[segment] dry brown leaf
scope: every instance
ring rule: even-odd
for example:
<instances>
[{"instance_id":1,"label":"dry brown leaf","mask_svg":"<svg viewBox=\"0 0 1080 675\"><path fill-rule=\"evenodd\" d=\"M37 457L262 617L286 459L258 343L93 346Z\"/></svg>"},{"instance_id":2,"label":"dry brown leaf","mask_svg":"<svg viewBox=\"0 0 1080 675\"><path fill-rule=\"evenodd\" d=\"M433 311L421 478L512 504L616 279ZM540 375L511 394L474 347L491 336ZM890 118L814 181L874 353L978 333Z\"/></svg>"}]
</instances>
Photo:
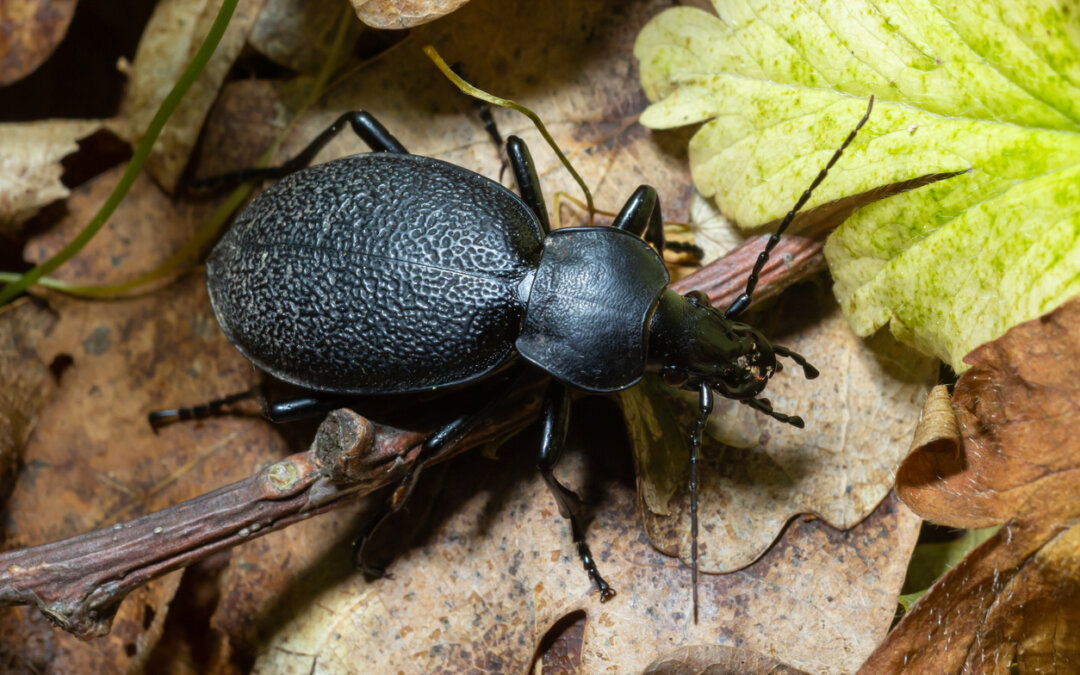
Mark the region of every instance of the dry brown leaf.
<instances>
[{"instance_id":1,"label":"dry brown leaf","mask_svg":"<svg viewBox=\"0 0 1080 675\"><path fill-rule=\"evenodd\" d=\"M92 134L102 126L102 122L91 120L49 120L40 122L0 124L0 237L11 238L18 232L18 226L37 213L41 207L68 196L69 191L60 181L63 169L60 163L63 158L77 150L77 141Z\"/></svg>"},{"instance_id":2,"label":"dry brown leaf","mask_svg":"<svg viewBox=\"0 0 1080 675\"><path fill-rule=\"evenodd\" d=\"M925 447L912 453L898 477L898 489L905 502L925 519L954 527L975 528L998 524L1010 518L1037 515L1053 501L1079 497L1080 446L1074 430L1080 422L1077 392L1080 370L1080 302L1073 301L1054 312L1011 329L1006 335L973 351L964 360L973 367L959 380L952 400L963 442L962 451L941 451Z\"/></svg>"},{"instance_id":3,"label":"dry brown leaf","mask_svg":"<svg viewBox=\"0 0 1080 675\"><path fill-rule=\"evenodd\" d=\"M0 87L16 82L36 70L52 53L65 36L77 5L77 0L5 0L0 15Z\"/></svg>"},{"instance_id":4,"label":"dry brown leaf","mask_svg":"<svg viewBox=\"0 0 1080 675\"><path fill-rule=\"evenodd\" d=\"M169 429L155 437L145 419L149 410L246 388L252 369L221 335L211 313L201 277L189 277L155 294L124 301L91 302L49 297L58 317L54 328L32 345L39 364L66 354L72 361L49 405L41 411L37 428L25 450L25 468L8 503L5 546L11 548L44 543L131 518L195 496L252 473L253 468L286 452L280 437L258 420L238 420L231 428L214 421ZM48 665L56 672L135 672L141 667L158 637L180 575L172 575L148 586L122 605L109 637L85 643L28 617L25 610L3 614L5 635L19 636L4 645L12 662L35 664L34 645L48 644L52 656ZM153 268L189 236L207 207L174 206L149 179L140 177L110 223L92 243L57 274L72 282L117 281ZM27 258L38 260L50 255L79 229L111 190L121 169L114 169L76 191L68 203L69 215L57 228L28 245Z\"/></svg>"},{"instance_id":5,"label":"dry brown leaf","mask_svg":"<svg viewBox=\"0 0 1080 675\"><path fill-rule=\"evenodd\" d=\"M423 34L449 64L459 63L469 80L479 87L528 106L538 113L595 194L597 208L617 212L636 187L646 182L659 190L666 220L687 221L692 194L684 144L677 133L652 133L635 122L647 101L633 80L637 68L631 52L636 31L666 4L658 0L593 2L497 3L480 0L426 28ZM301 116L278 156L292 157L343 112L362 108L374 114L412 153L446 159L512 186L513 176L503 168L498 149L484 131L473 101L458 92L433 66L413 36L331 88L317 107ZM503 136L518 135L529 143L553 219L555 194L562 191L579 200L583 194L527 118L515 112L496 107L492 112ZM359 139L345 130L316 158L316 162L368 150ZM578 209L564 208L562 225L585 222ZM526 35L528 40L498 37Z\"/></svg>"},{"instance_id":6,"label":"dry brown leaf","mask_svg":"<svg viewBox=\"0 0 1080 675\"><path fill-rule=\"evenodd\" d=\"M1080 666L1080 521L1075 495L1071 504L1060 504L1051 511L1028 519L1011 521L937 582L893 631L860 671L869 675L881 673L940 673L1078 672Z\"/></svg>"},{"instance_id":7,"label":"dry brown leaf","mask_svg":"<svg viewBox=\"0 0 1080 675\"><path fill-rule=\"evenodd\" d=\"M383 29L403 29L410 28L433 21L463 7L470 0L350 0L360 20L372 28Z\"/></svg>"},{"instance_id":8,"label":"dry brown leaf","mask_svg":"<svg viewBox=\"0 0 1080 675\"><path fill-rule=\"evenodd\" d=\"M791 361L765 392L777 411L804 416L807 428L801 430L775 421L731 400L719 399L707 432L699 489L700 569L712 572L734 571L757 559L778 537L786 522L796 514L814 513L836 528L846 529L863 520L891 490L897 466L906 452L922 399L936 373L936 364L883 334L864 340L851 333L828 290L803 287L786 294L757 325L772 339L806 356L822 372L819 378L808 382ZM655 381L623 393L622 402L631 426L646 521L652 541L662 550L690 561L688 473L689 435L697 415L697 396L688 393L673 399L671 390Z\"/></svg>"},{"instance_id":9,"label":"dry brown leaf","mask_svg":"<svg viewBox=\"0 0 1080 675\"><path fill-rule=\"evenodd\" d=\"M898 477L898 491L921 516L957 527L976 527L1008 521L996 534L940 579L893 631L864 667L863 672L1011 672L1071 672L1080 668L1080 483L1077 479L1080 449L1074 430L1080 418L1077 354L1080 350L1080 301L1074 299L1042 318L1016 326L998 340L979 347L964 359L972 366L957 383L953 403L964 447L934 448L934 441L915 450Z\"/></svg>"},{"instance_id":10,"label":"dry brown leaf","mask_svg":"<svg viewBox=\"0 0 1080 675\"><path fill-rule=\"evenodd\" d=\"M330 558L306 571L305 578L322 578L322 587L310 595L297 594L265 621L280 627L257 659L255 672L308 672L316 663L320 672L524 672L542 635L563 617L583 609L588 617L582 644L582 672L637 672L674 646L704 644L740 645L812 672L847 672L858 666L886 632L919 522L894 498L887 499L868 519L845 534L812 519L794 520L779 544L754 565L732 575L706 575L700 583L706 609L698 626L691 622L688 568L654 550L642 532L632 484L623 470L618 481L608 481L588 534L603 573L620 594L603 605L580 565L566 525L532 463L536 440L522 439L503 449L497 464L474 453L451 461L440 496L431 509L431 530L393 563L393 578L366 583L360 575L330 572ZM603 428L584 444L593 458L626 451L610 446L610 429ZM558 470L571 485L579 486L584 467L579 454L571 453ZM612 477L612 464L598 461L588 474Z\"/></svg>"},{"instance_id":11,"label":"dry brown leaf","mask_svg":"<svg viewBox=\"0 0 1080 675\"><path fill-rule=\"evenodd\" d=\"M318 72L329 56L336 32L342 19L343 3L339 0L265 0L251 31L248 41L251 46L275 62L298 72L312 75ZM343 53L350 53L362 24L349 20L351 37L346 40L342 48Z\"/></svg>"},{"instance_id":12,"label":"dry brown leaf","mask_svg":"<svg viewBox=\"0 0 1080 675\"><path fill-rule=\"evenodd\" d=\"M158 3L142 35L132 68L130 79L118 116L107 123L109 129L133 145L139 141L157 110L199 47L219 9L220 3L203 0L167 0ZM206 115L235 59L240 54L264 0L240 0L224 36L200 76L192 85L164 127L146 163L146 168L165 189L171 192L186 166Z\"/></svg>"}]
</instances>

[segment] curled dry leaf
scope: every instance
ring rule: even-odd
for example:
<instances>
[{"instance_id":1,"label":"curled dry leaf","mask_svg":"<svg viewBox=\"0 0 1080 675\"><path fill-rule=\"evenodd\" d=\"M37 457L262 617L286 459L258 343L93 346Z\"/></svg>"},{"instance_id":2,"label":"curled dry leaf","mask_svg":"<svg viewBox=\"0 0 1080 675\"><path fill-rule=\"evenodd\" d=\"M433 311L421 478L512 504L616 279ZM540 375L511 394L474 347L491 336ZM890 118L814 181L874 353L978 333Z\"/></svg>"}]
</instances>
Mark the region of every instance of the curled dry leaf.
<instances>
[{"instance_id":1,"label":"curled dry leaf","mask_svg":"<svg viewBox=\"0 0 1080 675\"><path fill-rule=\"evenodd\" d=\"M433 21L463 7L470 0L349 0L353 5L360 20L372 28L383 29L407 29Z\"/></svg>"},{"instance_id":2,"label":"curled dry leaf","mask_svg":"<svg viewBox=\"0 0 1080 675\"><path fill-rule=\"evenodd\" d=\"M168 0L158 3L142 35L131 70L131 75L118 116L108 122L109 129L133 145L137 144L161 104L202 43L220 7L220 3L203 0ZM244 45L264 0L240 0L220 43L199 77L192 85L162 131L147 161L146 168L165 189L171 192L186 166L206 115L217 96L221 84Z\"/></svg>"},{"instance_id":3,"label":"curled dry leaf","mask_svg":"<svg viewBox=\"0 0 1080 675\"><path fill-rule=\"evenodd\" d=\"M819 378L808 382L792 362L771 382L767 394L777 411L804 416L806 429L787 426L728 399L719 399L707 432L699 492L701 570L713 572L735 571L758 558L780 534L786 522L798 513L814 513L836 528L847 529L865 518L892 489L896 468L904 456L921 400L937 370L933 362L885 335L860 340L850 331L831 296L823 289L800 288L788 293L757 325L774 341L802 354L822 372ZM673 399L671 390L654 380L622 393L621 400L630 424L645 519L652 540L661 550L690 561L691 550L687 485L690 432L697 415L697 396L687 393Z\"/></svg>"},{"instance_id":4,"label":"curled dry leaf","mask_svg":"<svg viewBox=\"0 0 1080 675\"><path fill-rule=\"evenodd\" d=\"M1074 628L1080 624L1080 522L1074 494L1071 503L1054 502L1048 510L1033 517L1011 521L937 582L897 626L859 671L868 675L883 673L1074 672L1080 667L1080 645Z\"/></svg>"},{"instance_id":5,"label":"curled dry leaf","mask_svg":"<svg viewBox=\"0 0 1080 675\"><path fill-rule=\"evenodd\" d=\"M1074 300L1044 317L1017 326L1001 338L974 351L966 359L973 369L959 380L952 400L964 447L942 452L929 445L913 451L898 476L898 489L905 502L925 519L951 526L968 528L987 527L1015 517L1038 515L1053 502L1080 498L1076 472L1080 471L1080 450L1074 430L1080 422L1076 392L1080 369L1080 303Z\"/></svg>"},{"instance_id":6,"label":"curled dry leaf","mask_svg":"<svg viewBox=\"0 0 1080 675\"><path fill-rule=\"evenodd\" d=\"M48 58L64 37L75 11L77 0L7 0L0 15L0 86L11 84L30 74Z\"/></svg>"},{"instance_id":7,"label":"curled dry leaf","mask_svg":"<svg viewBox=\"0 0 1080 675\"><path fill-rule=\"evenodd\" d=\"M1023 671L1070 671L1080 667L1080 647L1074 629L1080 619L1080 483L1076 478L1080 465L1080 446L1074 431L1080 420L1080 379L1080 302L1074 299L1044 317L1015 326L1005 336L972 352L966 359L972 367L960 378L952 401L964 447L942 452L926 446L915 450L898 477L898 490L917 513L928 519L960 527L974 527L1009 521L925 594L863 668L868 674L906 668L911 672L975 672L1005 668L1015 663Z\"/></svg>"},{"instance_id":8,"label":"curled dry leaf","mask_svg":"<svg viewBox=\"0 0 1080 675\"><path fill-rule=\"evenodd\" d=\"M70 192L60 181L63 170L60 160L77 150L77 141L92 134L102 126L102 122L91 120L49 120L40 122L0 124L0 238L12 238L18 230L18 226L37 213L43 206L67 196Z\"/></svg>"}]
</instances>

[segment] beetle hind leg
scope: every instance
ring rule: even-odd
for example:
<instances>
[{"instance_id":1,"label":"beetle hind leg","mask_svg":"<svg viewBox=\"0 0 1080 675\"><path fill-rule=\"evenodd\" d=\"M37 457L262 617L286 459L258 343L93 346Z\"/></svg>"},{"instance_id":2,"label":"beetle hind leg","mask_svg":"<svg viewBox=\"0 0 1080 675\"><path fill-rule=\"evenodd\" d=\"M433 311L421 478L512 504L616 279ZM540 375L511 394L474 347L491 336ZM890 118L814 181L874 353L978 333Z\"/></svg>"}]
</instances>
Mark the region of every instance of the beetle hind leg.
<instances>
[{"instance_id":1,"label":"beetle hind leg","mask_svg":"<svg viewBox=\"0 0 1080 675\"><path fill-rule=\"evenodd\" d=\"M570 521L572 535L585 570L600 590L601 601L607 601L617 593L602 577L586 541L581 522L583 518L583 503L577 494L560 483L552 473L563 452L568 425L570 400L567 388L562 384L553 380L546 395L541 415L542 431L541 447L538 460L538 467L558 505L561 515Z\"/></svg>"},{"instance_id":2,"label":"beetle hind leg","mask_svg":"<svg viewBox=\"0 0 1080 675\"><path fill-rule=\"evenodd\" d=\"M161 428L175 422L206 419L227 413L230 406L241 401L258 397L258 388L255 387L244 391L236 393L195 406L171 409L165 409L153 411L148 414L148 422L155 433Z\"/></svg>"},{"instance_id":3,"label":"beetle hind leg","mask_svg":"<svg viewBox=\"0 0 1080 675\"><path fill-rule=\"evenodd\" d=\"M181 188L186 191L211 191L237 185L248 180L280 179L307 166L323 147L346 126L351 126L354 132L374 151L408 154L404 146L370 113L361 110L347 112L338 117L333 123L313 140L298 154L278 167L252 168L238 170L199 180L181 182Z\"/></svg>"}]
</instances>

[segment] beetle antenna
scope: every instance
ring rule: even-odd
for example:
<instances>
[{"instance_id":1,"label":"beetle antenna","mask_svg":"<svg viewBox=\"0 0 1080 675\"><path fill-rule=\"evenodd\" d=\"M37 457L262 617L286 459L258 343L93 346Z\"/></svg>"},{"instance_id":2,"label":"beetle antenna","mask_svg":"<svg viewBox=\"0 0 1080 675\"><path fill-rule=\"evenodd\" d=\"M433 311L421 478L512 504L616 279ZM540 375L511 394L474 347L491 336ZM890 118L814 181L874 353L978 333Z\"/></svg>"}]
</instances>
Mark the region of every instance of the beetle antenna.
<instances>
[{"instance_id":1,"label":"beetle antenna","mask_svg":"<svg viewBox=\"0 0 1080 675\"><path fill-rule=\"evenodd\" d=\"M793 220L802 207L806 204L815 188L817 188L840 157L845 149L854 139L858 132L868 120L873 107L874 97L871 95L865 114L836 151L826 165L800 197L793 208L787 214L778 228L769 238L763 251L759 254L752 271L748 278L746 289L728 308L725 312L725 317L732 318L739 315L749 306L753 292L758 282L758 278L772 251L779 242L779 238Z\"/></svg>"},{"instance_id":2,"label":"beetle antenna","mask_svg":"<svg viewBox=\"0 0 1080 675\"><path fill-rule=\"evenodd\" d=\"M785 347L777 345L771 345L775 354L790 358L803 368L806 379L815 379L821 373L801 355Z\"/></svg>"},{"instance_id":3,"label":"beetle antenna","mask_svg":"<svg viewBox=\"0 0 1080 675\"><path fill-rule=\"evenodd\" d=\"M781 422L789 424L798 428L805 428L805 421L799 416L782 414L773 410L771 403L768 399L760 398L753 398L751 399L742 399L741 402Z\"/></svg>"},{"instance_id":4,"label":"beetle antenna","mask_svg":"<svg viewBox=\"0 0 1080 675\"><path fill-rule=\"evenodd\" d=\"M714 402L713 393L706 382L702 382L700 386L700 414L693 433L690 461L691 540L693 616L695 625L698 621L698 501L697 497L698 479L698 463L704 430L712 411Z\"/></svg>"}]
</instances>

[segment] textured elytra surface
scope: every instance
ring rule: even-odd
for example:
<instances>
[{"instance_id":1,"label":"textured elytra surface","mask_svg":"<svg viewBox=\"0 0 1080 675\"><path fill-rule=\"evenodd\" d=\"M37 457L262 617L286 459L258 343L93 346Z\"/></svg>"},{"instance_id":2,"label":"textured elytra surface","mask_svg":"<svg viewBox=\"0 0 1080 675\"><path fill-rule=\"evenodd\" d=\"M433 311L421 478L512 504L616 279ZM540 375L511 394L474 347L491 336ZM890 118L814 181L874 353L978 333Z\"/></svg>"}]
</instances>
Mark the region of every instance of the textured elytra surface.
<instances>
[{"instance_id":1,"label":"textured elytra surface","mask_svg":"<svg viewBox=\"0 0 1080 675\"><path fill-rule=\"evenodd\" d=\"M214 250L207 264L207 283L218 320L229 339L259 367L280 379L314 389L344 393L386 393L435 388L473 379L493 370L511 356L522 312L517 285L539 262L542 235L535 217L517 196L486 178L454 165L426 157L380 153L347 157L300 171L271 186L249 206Z\"/></svg>"},{"instance_id":2,"label":"textured elytra surface","mask_svg":"<svg viewBox=\"0 0 1080 675\"><path fill-rule=\"evenodd\" d=\"M544 252L532 286L521 335L516 342L517 350L526 358L561 380L588 391L611 392L630 386L642 376L645 367L647 322L669 280L667 270L657 253L641 239L624 231L611 228L568 228L552 232L544 242Z\"/></svg>"}]
</instances>

